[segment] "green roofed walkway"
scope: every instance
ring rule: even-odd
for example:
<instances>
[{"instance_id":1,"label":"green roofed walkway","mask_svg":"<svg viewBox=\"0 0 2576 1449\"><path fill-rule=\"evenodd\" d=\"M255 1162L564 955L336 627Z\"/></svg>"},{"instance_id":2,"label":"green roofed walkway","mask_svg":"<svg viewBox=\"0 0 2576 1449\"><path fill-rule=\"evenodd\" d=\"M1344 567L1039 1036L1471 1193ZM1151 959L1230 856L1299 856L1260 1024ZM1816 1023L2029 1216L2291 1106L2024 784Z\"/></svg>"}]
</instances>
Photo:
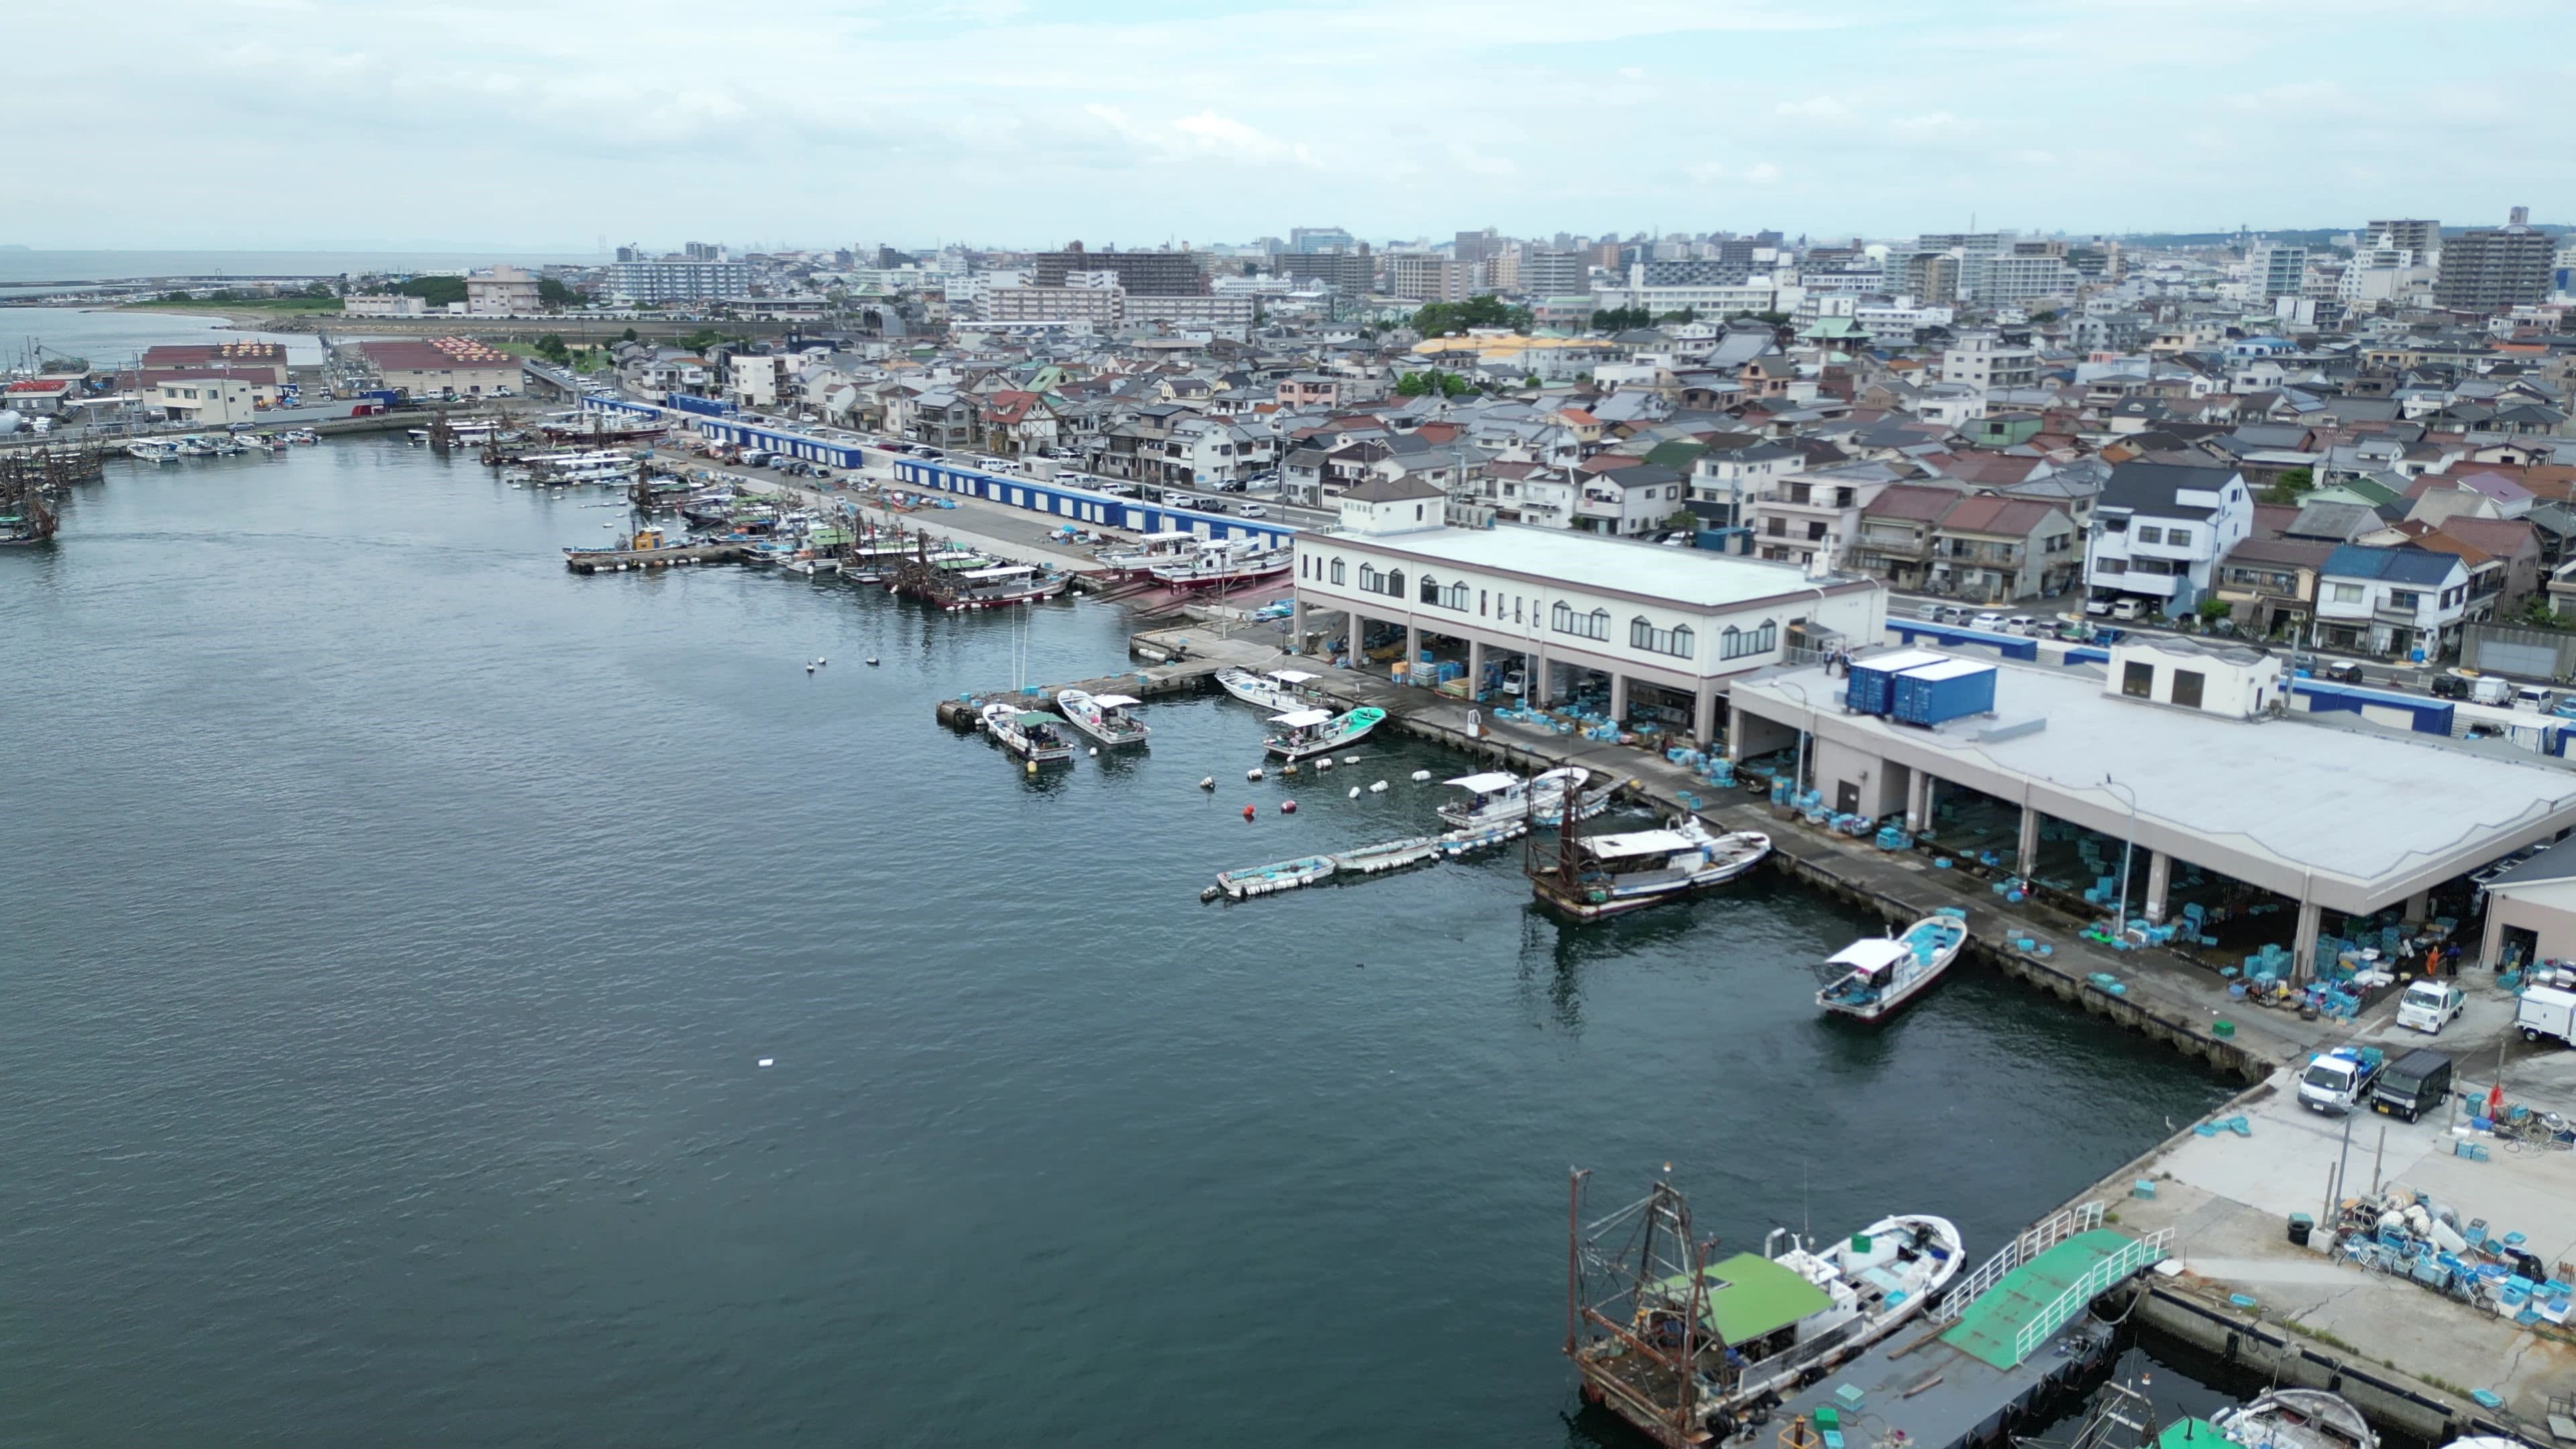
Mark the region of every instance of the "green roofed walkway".
<instances>
[{"instance_id":1,"label":"green roofed walkway","mask_svg":"<svg viewBox=\"0 0 2576 1449\"><path fill-rule=\"evenodd\" d=\"M1962 1311L1956 1324L1941 1335L1943 1341L1997 1369L2015 1368L2070 1319L2087 1308L2095 1297L2163 1256L2162 1247L2113 1229L2093 1229L2065 1239L2014 1268Z\"/></svg>"}]
</instances>

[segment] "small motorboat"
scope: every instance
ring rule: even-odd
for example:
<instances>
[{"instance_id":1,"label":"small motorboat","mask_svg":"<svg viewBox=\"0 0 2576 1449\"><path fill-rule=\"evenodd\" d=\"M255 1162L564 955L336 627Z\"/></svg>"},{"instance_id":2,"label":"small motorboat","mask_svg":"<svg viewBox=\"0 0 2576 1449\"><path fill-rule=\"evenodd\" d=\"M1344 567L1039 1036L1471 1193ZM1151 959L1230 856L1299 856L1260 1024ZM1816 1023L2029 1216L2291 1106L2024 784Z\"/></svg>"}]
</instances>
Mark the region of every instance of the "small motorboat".
<instances>
[{"instance_id":1,"label":"small motorboat","mask_svg":"<svg viewBox=\"0 0 2576 1449\"><path fill-rule=\"evenodd\" d=\"M1144 743L1151 729L1126 712L1141 701L1125 695L1094 695L1076 688L1058 692L1056 702L1065 719L1074 729L1106 746Z\"/></svg>"},{"instance_id":2,"label":"small motorboat","mask_svg":"<svg viewBox=\"0 0 2576 1449\"><path fill-rule=\"evenodd\" d=\"M1827 1011L1876 1022L1892 1015L1935 981L1961 951L1968 937L1965 919L1955 908L1945 908L1910 925L1902 935L1862 939L1829 958L1824 967L1834 976L1817 995L1818 1004Z\"/></svg>"},{"instance_id":3,"label":"small motorboat","mask_svg":"<svg viewBox=\"0 0 2576 1449\"><path fill-rule=\"evenodd\" d=\"M1313 756L1329 754L1364 737L1386 718L1385 711L1373 706L1360 706L1338 715L1322 707L1296 710L1273 717L1270 722L1279 731L1265 742L1266 752L1292 762Z\"/></svg>"}]
</instances>

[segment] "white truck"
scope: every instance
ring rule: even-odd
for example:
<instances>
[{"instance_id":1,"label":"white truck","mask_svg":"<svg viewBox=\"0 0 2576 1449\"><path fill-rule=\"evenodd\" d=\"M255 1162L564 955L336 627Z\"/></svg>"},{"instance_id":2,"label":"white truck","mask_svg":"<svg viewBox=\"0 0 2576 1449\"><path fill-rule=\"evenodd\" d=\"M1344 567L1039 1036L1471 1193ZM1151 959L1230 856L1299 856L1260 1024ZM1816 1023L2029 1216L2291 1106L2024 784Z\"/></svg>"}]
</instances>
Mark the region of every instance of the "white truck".
<instances>
[{"instance_id":1,"label":"white truck","mask_svg":"<svg viewBox=\"0 0 2576 1449\"><path fill-rule=\"evenodd\" d=\"M2545 1038L2555 1039L2566 1045L2576 1045L2576 991L2550 986L2531 986L2524 991L2517 1001L2515 1025L2529 1041L2537 1042Z\"/></svg>"},{"instance_id":2,"label":"white truck","mask_svg":"<svg viewBox=\"0 0 2576 1449\"><path fill-rule=\"evenodd\" d=\"M2396 1019L2399 1026L2435 1034L2463 1011L2466 999L2465 993L2450 983L2428 980L2418 980L2409 986L2401 999Z\"/></svg>"},{"instance_id":3,"label":"white truck","mask_svg":"<svg viewBox=\"0 0 2576 1449\"><path fill-rule=\"evenodd\" d=\"M2369 1099L2385 1065L2384 1053L2374 1047L2347 1047L2313 1057L2299 1079L2298 1097L2303 1107L2331 1114L2347 1113Z\"/></svg>"}]
</instances>

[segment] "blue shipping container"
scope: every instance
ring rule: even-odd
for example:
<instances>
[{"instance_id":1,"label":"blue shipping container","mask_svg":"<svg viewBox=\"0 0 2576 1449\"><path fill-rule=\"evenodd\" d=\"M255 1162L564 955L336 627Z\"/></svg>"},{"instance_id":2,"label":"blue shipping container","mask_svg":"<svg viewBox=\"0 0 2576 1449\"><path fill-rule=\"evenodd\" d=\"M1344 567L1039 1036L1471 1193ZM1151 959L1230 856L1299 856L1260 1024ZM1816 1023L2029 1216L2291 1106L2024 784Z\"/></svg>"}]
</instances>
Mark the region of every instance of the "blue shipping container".
<instances>
[{"instance_id":1,"label":"blue shipping container","mask_svg":"<svg viewBox=\"0 0 2576 1449\"><path fill-rule=\"evenodd\" d=\"M1894 679L1894 717L1910 724L1932 726L1966 716L1991 712L1994 707L1997 672L1996 666L1968 660L1951 659L1903 672Z\"/></svg>"},{"instance_id":2,"label":"blue shipping container","mask_svg":"<svg viewBox=\"0 0 2576 1449\"><path fill-rule=\"evenodd\" d=\"M666 395L666 404L677 411L707 416L726 416L733 412L732 405L721 400L702 398L683 394L671 393Z\"/></svg>"},{"instance_id":3,"label":"blue shipping container","mask_svg":"<svg viewBox=\"0 0 2576 1449\"><path fill-rule=\"evenodd\" d=\"M1894 707L1893 678L1906 670L1943 662L1948 656L1920 649L1899 651L1852 660L1849 669L1846 706L1851 712L1885 716Z\"/></svg>"}]
</instances>

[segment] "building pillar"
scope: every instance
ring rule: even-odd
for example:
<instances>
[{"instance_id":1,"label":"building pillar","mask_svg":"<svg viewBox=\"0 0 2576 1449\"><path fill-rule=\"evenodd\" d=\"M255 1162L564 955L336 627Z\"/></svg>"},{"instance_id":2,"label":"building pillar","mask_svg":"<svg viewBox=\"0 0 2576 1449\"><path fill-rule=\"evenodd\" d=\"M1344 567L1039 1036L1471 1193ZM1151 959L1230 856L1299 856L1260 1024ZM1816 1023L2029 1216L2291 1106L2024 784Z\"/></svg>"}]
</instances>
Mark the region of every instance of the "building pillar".
<instances>
[{"instance_id":1,"label":"building pillar","mask_svg":"<svg viewBox=\"0 0 2576 1449\"><path fill-rule=\"evenodd\" d=\"M2429 891L2419 891L2407 897L2404 910L2404 920L2411 922L2421 922L2428 919L2429 905Z\"/></svg>"},{"instance_id":2,"label":"building pillar","mask_svg":"<svg viewBox=\"0 0 2576 1449\"><path fill-rule=\"evenodd\" d=\"M1302 595L1292 594L1286 653L1303 653L1305 646L1306 623L1305 606Z\"/></svg>"},{"instance_id":3,"label":"building pillar","mask_svg":"<svg viewBox=\"0 0 2576 1449\"><path fill-rule=\"evenodd\" d=\"M1357 609L1346 611L1346 659L1348 667L1359 669L1364 663L1364 641L1367 620Z\"/></svg>"},{"instance_id":4,"label":"building pillar","mask_svg":"<svg viewBox=\"0 0 2576 1449\"><path fill-rule=\"evenodd\" d=\"M2026 880L2034 876L2038 865L2041 813L2026 804L2020 814L2016 856L2016 872Z\"/></svg>"},{"instance_id":5,"label":"building pillar","mask_svg":"<svg viewBox=\"0 0 2576 1449\"><path fill-rule=\"evenodd\" d=\"M1742 741L1744 737L1744 718L1741 708L1730 700L1727 707L1727 734L1725 748L1725 756L1729 761L1740 764L1742 760Z\"/></svg>"},{"instance_id":6,"label":"building pillar","mask_svg":"<svg viewBox=\"0 0 2576 1449\"><path fill-rule=\"evenodd\" d=\"M1407 682L1417 684L1421 682L1423 666L1420 661L1421 647L1421 630L1413 620L1408 618L1405 628L1406 651L1405 656L1405 678Z\"/></svg>"},{"instance_id":7,"label":"building pillar","mask_svg":"<svg viewBox=\"0 0 2576 1449\"><path fill-rule=\"evenodd\" d=\"M2152 924L2163 924L2166 914L2171 868L2171 857L2161 850L2150 850L2149 855L2147 882L2143 913L2146 920Z\"/></svg>"},{"instance_id":8,"label":"building pillar","mask_svg":"<svg viewBox=\"0 0 2576 1449\"><path fill-rule=\"evenodd\" d=\"M1609 716L1614 723L1624 722L1628 712L1628 681L1626 676L1614 670L1610 673Z\"/></svg>"},{"instance_id":9,"label":"building pillar","mask_svg":"<svg viewBox=\"0 0 2576 1449\"><path fill-rule=\"evenodd\" d=\"M1921 832L1929 823L1931 775L1919 768L1911 768L1909 772L1906 799L1906 827L1909 832Z\"/></svg>"},{"instance_id":10,"label":"building pillar","mask_svg":"<svg viewBox=\"0 0 2576 1449\"><path fill-rule=\"evenodd\" d=\"M2477 962L2490 972L2501 968L2504 924L2501 913L2499 898L2489 893L2485 902L2486 920Z\"/></svg>"},{"instance_id":11,"label":"building pillar","mask_svg":"<svg viewBox=\"0 0 2576 1449\"><path fill-rule=\"evenodd\" d=\"M1694 701L1693 731L1696 745L1703 749L1716 739L1719 695L1714 687L1704 685L1695 692ZM1730 740L1729 749L1731 755L1733 746Z\"/></svg>"},{"instance_id":12,"label":"building pillar","mask_svg":"<svg viewBox=\"0 0 2576 1449\"><path fill-rule=\"evenodd\" d=\"M1538 644L1526 662L1527 675L1524 698L1525 702L1533 705L1548 706L1553 704L1552 672L1543 644Z\"/></svg>"},{"instance_id":13,"label":"building pillar","mask_svg":"<svg viewBox=\"0 0 2576 1449\"><path fill-rule=\"evenodd\" d=\"M1471 701L1483 691L1485 645L1481 640L1471 636L1468 640L1467 674L1468 694Z\"/></svg>"},{"instance_id":14,"label":"building pillar","mask_svg":"<svg viewBox=\"0 0 2576 1449\"><path fill-rule=\"evenodd\" d=\"M2307 900L2299 903L2293 948L2292 981L2304 981L2313 975L2315 955L2321 931L2322 909L2315 901Z\"/></svg>"}]
</instances>

